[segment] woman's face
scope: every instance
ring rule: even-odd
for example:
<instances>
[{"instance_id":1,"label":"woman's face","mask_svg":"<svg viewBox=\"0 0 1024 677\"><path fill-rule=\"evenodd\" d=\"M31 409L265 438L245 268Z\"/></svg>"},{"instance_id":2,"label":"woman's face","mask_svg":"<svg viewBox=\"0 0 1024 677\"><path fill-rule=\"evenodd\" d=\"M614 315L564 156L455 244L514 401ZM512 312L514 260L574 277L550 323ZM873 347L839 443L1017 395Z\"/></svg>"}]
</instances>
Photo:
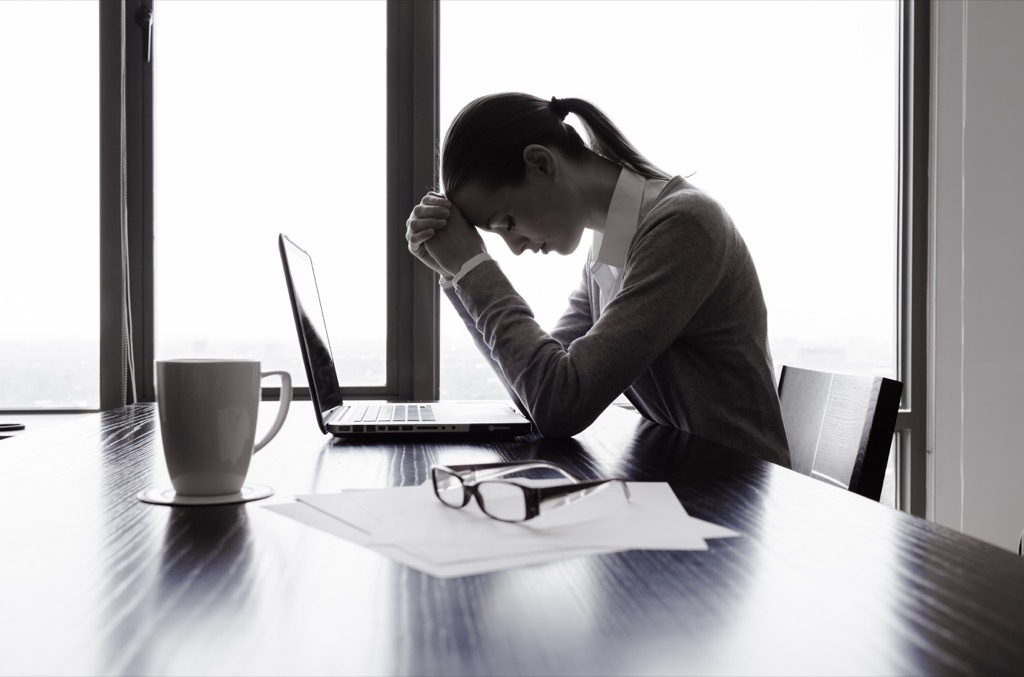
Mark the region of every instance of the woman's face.
<instances>
[{"instance_id":1,"label":"woman's face","mask_svg":"<svg viewBox=\"0 0 1024 677\"><path fill-rule=\"evenodd\" d=\"M557 182L544 175L528 171L523 182L515 186L506 186L490 191L477 181L471 181L450 197L471 224L483 230L499 234L514 255L519 255L526 251L569 255L578 247L585 227L584 221L577 208L577 201Z\"/></svg>"}]
</instances>

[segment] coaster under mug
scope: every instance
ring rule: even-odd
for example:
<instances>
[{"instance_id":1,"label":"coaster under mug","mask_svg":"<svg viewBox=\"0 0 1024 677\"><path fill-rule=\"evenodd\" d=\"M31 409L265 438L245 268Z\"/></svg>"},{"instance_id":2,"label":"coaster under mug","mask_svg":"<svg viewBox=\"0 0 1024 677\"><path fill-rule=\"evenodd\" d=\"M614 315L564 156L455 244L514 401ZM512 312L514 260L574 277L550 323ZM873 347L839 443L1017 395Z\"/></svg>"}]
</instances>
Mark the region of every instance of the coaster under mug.
<instances>
[{"instance_id":1,"label":"coaster under mug","mask_svg":"<svg viewBox=\"0 0 1024 677\"><path fill-rule=\"evenodd\" d=\"M146 503L177 506L192 506L219 505L240 503L262 499L273 495L274 491L270 486L258 484L246 484L237 492L229 494L202 496L198 496L177 494L172 487L156 487L141 491L137 495L138 499Z\"/></svg>"}]
</instances>

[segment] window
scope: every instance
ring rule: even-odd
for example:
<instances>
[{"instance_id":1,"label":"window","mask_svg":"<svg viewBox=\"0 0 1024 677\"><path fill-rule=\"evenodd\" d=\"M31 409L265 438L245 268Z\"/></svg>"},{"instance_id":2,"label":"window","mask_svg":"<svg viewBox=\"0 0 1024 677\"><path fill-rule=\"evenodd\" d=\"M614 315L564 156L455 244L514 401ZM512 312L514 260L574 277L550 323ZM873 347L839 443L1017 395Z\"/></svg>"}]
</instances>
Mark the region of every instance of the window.
<instances>
[{"instance_id":1,"label":"window","mask_svg":"<svg viewBox=\"0 0 1024 677\"><path fill-rule=\"evenodd\" d=\"M386 227L386 4L378 2L223 1L196 3L158 3L158 38L154 63L154 112L156 357L248 357L261 360L265 369L287 369L299 387L306 383L281 268L276 236L284 232L313 255L328 325L332 329L341 384L382 386L386 380Z\"/></svg>"},{"instance_id":2,"label":"window","mask_svg":"<svg viewBox=\"0 0 1024 677\"><path fill-rule=\"evenodd\" d=\"M286 232L313 252L348 395L358 397L505 397L437 289L433 276L404 251L404 219L425 191L437 186L436 151L440 132L464 103L485 92L507 89L588 98L603 108L644 154L669 172L688 176L727 207L754 253L768 304L775 363L899 376L907 387L899 423L899 491L915 514L924 514L924 422L924 276L928 99L928 3L866 0L839 3L647 1L587 3L585 20L579 2L522 2L230 0L196 3L131 0L111 2L9 0L0 4L0 42L6 103L0 128L0 215L4 236L5 321L0 326L0 409L83 409L117 407L127 389L121 336L119 131L122 26L125 37L128 237L131 260L135 374L140 400L153 399L152 362L157 356L250 355L303 379L276 248L276 234ZM511 256L497 240L490 248L549 328L579 277L588 241L571 257ZM144 9L153 7L152 62L147 61ZM627 55L642 51L641 65Z\"/></svg>"},{"instance_id":3,"label":"window","mask_svg":"<svg viewBox=\"0 0 1024 677\"><path fill-rule=\"evenodd\" d=\"M0 409L60 409L97 408L99 401L99 293L98 218L99 126L98 41L95 4L71 0L39 3L26 0L0 2L0 56L4 104L0 113L0 221L3 237L0 282L3 300L3 319L0 323Z\"/></svg>"},{"instance_id":4,"label":"window","mask_svg":"<svg viewBox=\"0 0 1024 677\"><path fill-rule=\"evenodd\" d=\"M669 173L683 175L718 199L732 216L754 254L769 311L770 339L777 368L784 364L841 372L896 376L897 230L899 4L895 2L603 2L587 5L586 30L580 30L579 4L570 0L543 4L442 2L441 107L442 131L464 104L485 93L520 90L543 97L584 97L603 109L643 154ZM585 240L570 261L536 255L512 256L497 236L487 237L489 250L534 308L542 324L550 329L578 281L589 243ZM445 306L442 312L442 392L451 397L502 396L499 382L474 349L455 313ZM487 43L517 46L513 49L480 50L479 41L460 39L487 25Z\"/></svg>"}]
</instances>

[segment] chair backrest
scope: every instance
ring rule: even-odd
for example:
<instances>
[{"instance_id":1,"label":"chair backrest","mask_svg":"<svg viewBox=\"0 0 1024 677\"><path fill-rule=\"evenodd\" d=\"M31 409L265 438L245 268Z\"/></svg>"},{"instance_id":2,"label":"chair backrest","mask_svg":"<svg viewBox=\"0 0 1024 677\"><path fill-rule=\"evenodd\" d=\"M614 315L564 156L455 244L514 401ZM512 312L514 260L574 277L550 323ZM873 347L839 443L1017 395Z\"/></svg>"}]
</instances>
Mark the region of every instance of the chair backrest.
<instances>
[{"instance_id":1,"label":"chair backrest","mask_svg":"<svg viewBox=\"0 0 1024 677\"><path fill-rule=\"evenodd\" d=\"M902 392L902 383L888 378L844 375L783 366L778 387L784 423L789 443L793 470L876 500L880 498Z\"/></svg>"}]
</instances>

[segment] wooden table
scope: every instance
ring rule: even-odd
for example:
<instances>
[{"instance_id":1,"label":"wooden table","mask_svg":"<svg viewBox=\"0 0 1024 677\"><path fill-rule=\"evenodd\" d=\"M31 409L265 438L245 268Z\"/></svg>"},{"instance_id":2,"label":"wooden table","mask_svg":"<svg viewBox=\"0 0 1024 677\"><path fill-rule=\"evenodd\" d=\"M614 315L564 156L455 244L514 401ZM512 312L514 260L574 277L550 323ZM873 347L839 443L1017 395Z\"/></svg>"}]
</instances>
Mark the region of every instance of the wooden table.
<instances>
[{"instance_id":1,"label":"wooden table","mask_svg":"<svg viewBox=\"0 0 1024 677\"><path fill-rule=\"evenodd\" d=\"M565 463L584 475L670 481L689 514L738 530L742 538L711 541L707 552L635 551L574 559L473 577L440 581L395 563L385 557L262 508L260 504L197 508L154 506L136 501L136 492L167 481L152 404L78 418L0 443L0 674L274 674L555 675L652 674L1017 674L1024 666L1024 558L726 448L642 421L633 413L611 408L586 432L572 439L471 443L344 444L318 434L308 402L298 402L279 437L255 457L249 480L272 485L280 496L423 482L432 464L534 458Z\"/></svg>"},{"instance_id":2,"label":"wooden table","mask_svg":"<svg viewBox=\"0 0 1024 677\"><path fill-rule=\"evenodd\" d=\"M86 414L74 413L48 414L49 413L13 414L0 413L0 423L15 423L24 426L19 430L6 430L0 429L0 441L27 434L58 423L64 422Z\"/></svg>"}]
</instances>

